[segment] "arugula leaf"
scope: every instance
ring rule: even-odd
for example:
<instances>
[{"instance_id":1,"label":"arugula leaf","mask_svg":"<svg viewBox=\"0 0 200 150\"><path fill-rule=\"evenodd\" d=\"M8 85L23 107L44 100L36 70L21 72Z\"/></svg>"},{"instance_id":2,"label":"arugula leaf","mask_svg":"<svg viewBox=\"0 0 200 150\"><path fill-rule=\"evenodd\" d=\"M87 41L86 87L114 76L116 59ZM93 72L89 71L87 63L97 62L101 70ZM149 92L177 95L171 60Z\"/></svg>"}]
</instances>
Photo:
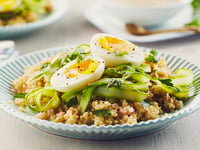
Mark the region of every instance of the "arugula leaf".
<instances>
[{"instance_id":1,"label":"arugula leaf","mask_svg":"<svg viewBox=\"0 0 200 150\"><path fill-rule=\"evenodd\" d=\"M172 80L170 79L158 79L159 81L169 86L173 86Z\"/></svg>"},{"instance_id":2,"label":"arugula leaf","mask_svg":"<svg viewBox=\"0 0 200 150\"><path fill-rule=\"evenodd\" d=\"M103 116L107 117L111 115L110 109L104 109L102 110L96 110L92 111L93 114L97 116Z\"/></svg>"},{"instance_id":3,"label":"arugula leaf","mask_svg":"<svg viewBox=\"0 0 200 150\"><path fill-rule=\"evenodd\" d=\"M25 98L25 97L27 93L15 93L14 98Z\"/></svg>"},{"instance_id":4,"label":"arugula leaf","mask_svg":"<svg viewBox=\"0 0 200 150\"><path fill-rule=\"evenodd\" d=\"M155 57L157 53L156 50L151 50L149 56L145 58L145 61L150 62L157 63L158 62Z\"/></svg>"}]
</instances>

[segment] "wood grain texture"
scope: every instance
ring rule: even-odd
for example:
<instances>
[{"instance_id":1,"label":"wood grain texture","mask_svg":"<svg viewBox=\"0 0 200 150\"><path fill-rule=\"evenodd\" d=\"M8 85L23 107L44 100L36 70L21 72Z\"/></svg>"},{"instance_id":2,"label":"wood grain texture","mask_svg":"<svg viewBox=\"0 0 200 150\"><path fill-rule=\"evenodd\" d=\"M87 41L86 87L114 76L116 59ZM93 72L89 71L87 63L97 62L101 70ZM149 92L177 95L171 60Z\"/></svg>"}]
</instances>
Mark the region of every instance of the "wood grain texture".
<instances>
[{"instance_id":1,"label":"wood grain texture","mask_svg":"<svg viewBox=\"0 0 200 150\"><path fill-rule=\"evenodd\" d=\"M16 119L10 116L6 113L0 110L0 117L1 121L0 126L0 150L62 150L66 149L71 150L107 150L105 149L114 150L156 150L200 150L200 111L197 111L190 115L182 119L177 121L168 127L152 134L136 138L117 141L97 141L79 140L61 137L46 133L34 127ZM96 33L100 32L100 31L84 19L81 13L93 0L85 0L81 5L79 0L74 0L72 3L72 8L66 15L66 16L56 23L39 30L34 33L22 38L15 40L16 44L22 55L40 49L74 44L89 43L91 36ZM135 43L139 45L149 47L180 56L200 66L200 35L187 38L167 41L154 43L145 44Z\"/></svg>"}]
</instances>

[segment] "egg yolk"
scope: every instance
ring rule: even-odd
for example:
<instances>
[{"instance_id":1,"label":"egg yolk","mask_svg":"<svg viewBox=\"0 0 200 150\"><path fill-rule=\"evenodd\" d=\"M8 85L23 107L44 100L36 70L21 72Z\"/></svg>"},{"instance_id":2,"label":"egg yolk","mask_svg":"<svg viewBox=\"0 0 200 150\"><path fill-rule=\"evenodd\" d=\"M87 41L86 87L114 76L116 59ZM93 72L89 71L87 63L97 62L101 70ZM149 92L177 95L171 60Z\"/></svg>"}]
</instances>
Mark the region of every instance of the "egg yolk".
<instances>
[{"instance_id":1,"label":"egg yolk","mask_svg":"<svg viewBox=\"0 0 200 150\"><path fill-rule=\"evenodd\" d=\"M125 41L112 37L100 37L97 42L98 42L98 43L101 47L102 48L112 53L116 53L116 51L119 53L128 53L132 51L134 49L135 49L136 46L132 44L130 44Z\"/></svg>"},{"instance_id":2,"label":"egg yolk","mask_svg":"<svg viewBox=\"0 0 200 150\"><path fill-rule=\"evenodd\" d=\"M72 65L66 69L65 74L67 78L72 78L82 75L86 75L91 74L96 71L97 68L99 64L100 63L95 60L89 59L87 60L82 62L76 63Z\"/></svg>"},{"instance_id":3,"label":"egg yolk","mask_svg":"<svg viewBox=\"0 0 200 150\"><path fill-rule=\"evenodd\" d=\"M8 11L12 10L13 6L14 7L18 0L0 0L0 7L1 7L5 10L3 11Z\"/></svg>"}]
</instances>

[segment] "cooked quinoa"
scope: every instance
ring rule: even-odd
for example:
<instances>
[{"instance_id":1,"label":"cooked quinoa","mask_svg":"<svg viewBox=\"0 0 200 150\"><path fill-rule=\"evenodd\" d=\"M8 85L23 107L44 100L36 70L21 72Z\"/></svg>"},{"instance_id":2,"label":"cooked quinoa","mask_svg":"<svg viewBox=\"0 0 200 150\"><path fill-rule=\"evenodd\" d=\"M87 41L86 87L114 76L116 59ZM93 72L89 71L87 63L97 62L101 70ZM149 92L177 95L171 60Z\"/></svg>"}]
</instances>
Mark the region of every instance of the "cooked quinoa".
<instances>
[{"instance_id":1,"label":"cooked quinoa","mask_svg":"<svg viewBox=\"0 0 200 150\"><path fill-rule=\"evenodd\" d=\"M53 121L58 123L59 122L69 124L80 124L78 125L84 124L91 125L93 124L98 126L101 125L107 125L124 124L126 123L131 124L152 119L155 119L159 117L159 115L177 110L183 107L183 101L177 99L169 94L165 92L156 85L152 84L150 86L150 91L149 95L145 101L148 102L149 105L146 106L139 102L132 102L125 100L127 99L122 99L117 102L113 102L107 101L101 97L93 97L90 103L86 112L82 113L80 111L79 105L68 107L63 103L56 109L50 108L45 112L41 112L37 113L35 117L45 120ZM45 82L44 77L39 80L34 80L30 82L29 80L35 72L39 71L42 65L46 63L51 61L53 57L43 60L43 61L33 66L26 67L24 74L13 82L14 92L19 93L28 93L37 88L41 87L50 86L49 83ZM153 71L149 73L151 77L161 78L170 77L172 76L172 73L166 64L164 58L160 58L160 60L156 63L150 63L151 67ZM25 98L15 98L15 104L18 105L20 110L24 111L26 109ZM104 110L109 109L111 114L108 116L97 116L92 113L93 110ZM149 62L144 62L144 64L149 64ZM156 74L154 71L156 67Z\"/></svg>"},{"instance_id":2,"label":"cooked quinoa","mask_svg":"<svg viewBox=\"0 0 200 150\"><path fill-rule=\"evenodd\" d=\"M143 121L152 120L176 111L182 108L189 95L189 86L193 81L193 74L190 70L183 68L178 69L174 72L172 72L163 58L157 58L157 53L154 49L148 53L144 53L135 45L127 41L105 34L97 34L92 39L91 45L85 44L72 47L53 56L46 58L37 64L25 68L24 74L16 79L13 83L14 101L21 111L25 112L30 110L34 112L36 118L51 121L58 123L83 125L81 124L101 126L99 125L134 124Z\"/></svg>"}]
</instances>

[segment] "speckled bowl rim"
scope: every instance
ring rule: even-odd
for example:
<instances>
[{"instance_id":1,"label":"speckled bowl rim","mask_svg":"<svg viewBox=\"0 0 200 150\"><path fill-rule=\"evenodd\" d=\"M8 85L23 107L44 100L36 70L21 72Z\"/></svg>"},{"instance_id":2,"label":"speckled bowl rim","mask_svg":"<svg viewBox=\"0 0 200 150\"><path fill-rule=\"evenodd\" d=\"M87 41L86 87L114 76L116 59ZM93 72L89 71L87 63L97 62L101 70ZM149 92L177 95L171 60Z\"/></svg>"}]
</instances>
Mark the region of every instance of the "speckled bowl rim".
<instances>
[{"instance_id":1,"label":"speckled bowl rim","mask_svg":"<svg viewBox=\"0 0 200 150\"><path fill-rule=\"evenodd\" d=\"M102 125L98 126L92 125L76 125L78 124L73 125L69 124L57 123L45 120L42 120L26 114L18 110L15 110L9 107L10 104L6 104L1 101L0 102L0 108L9 114L13 116L18 119L31 124L34 125L42 127L43 126L52 129L68 129L72 128L81 129L107 129L128 128L134 128L139 127L150 126L154 124L157 124L161 122L165 122L169 120L174 121L181 118L186 116L192 113L200 108L200 101L198 101L200 94L200 89L199 87L195 96L194 96L189 105L190 106L185 106L181 109L174 113L155 119L154 120L142 121L138 123L133 124L113 125L106 125L108 126ZM16 58L15 59L6 61L1 64L0 65L0 72L3 67L12 62L14 62L20 59L26 58L30 58L35 55L48 53L52 52L54 53L58 52L62 50L65 50L72 46L63 46L65 47L53 48L38 51ZM178 56L173 55L159 51L158 52L158 57L163 56L170 56L180 61L184 61L186 65L187 64L190 65L194 69L196 73L198 73L197 77L200 78L200 67ZM148 52L152 49L148 48L141 47L143 50ZM200 80L197 81L198 87L200 84Z\"/></svg>"}]
</instances>

